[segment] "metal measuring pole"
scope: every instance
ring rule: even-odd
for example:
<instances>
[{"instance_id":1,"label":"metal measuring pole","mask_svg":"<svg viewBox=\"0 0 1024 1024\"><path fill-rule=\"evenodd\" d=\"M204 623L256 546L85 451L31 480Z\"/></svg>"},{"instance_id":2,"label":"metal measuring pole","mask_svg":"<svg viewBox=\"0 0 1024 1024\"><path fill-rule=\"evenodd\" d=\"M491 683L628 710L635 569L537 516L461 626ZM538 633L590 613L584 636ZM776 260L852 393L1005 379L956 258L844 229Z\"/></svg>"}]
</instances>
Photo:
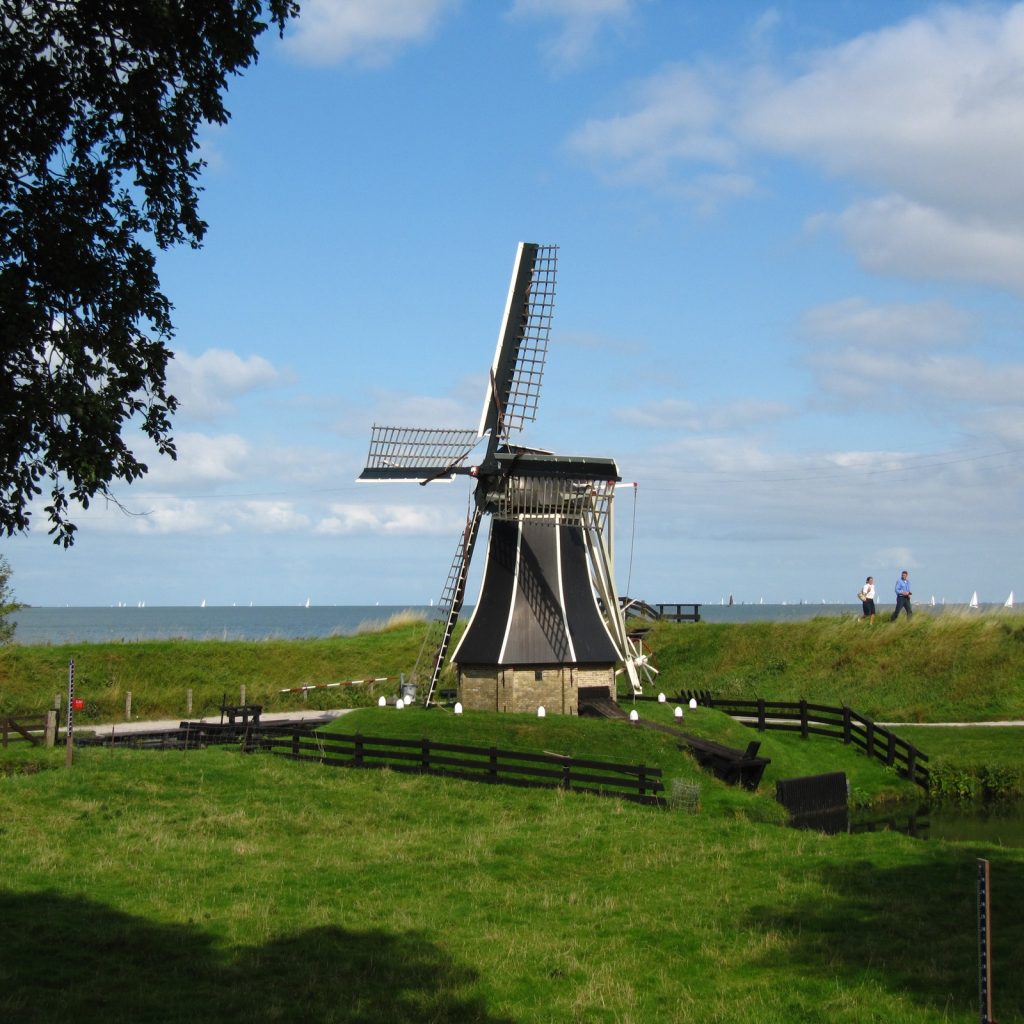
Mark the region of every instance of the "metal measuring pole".
<instances>
[{"instance_id":1,"label":"metal measuring pole","mask_svg":"<svg viewBox=\"0 0 1024 1024\"><path fill-rule=\"evenodd\" d=\"M68 693L66 727L66 766L70 767L73 762L73 715L75 672L74 660L69 660L68 680Z\"/></svg>"},{"instance_id":2,"label":"metal measuring pole","mask_svg":"<svg viewBox=\"0 0 1024 1024\"><path fill-rule=\"evenodd\" d=\"M989 860L979 859L977 888L978 892L978 932L979 954L979 998L980 1024L997 1024L992 1014L991 961L991 929L989 877L990 869Z\"/></svg>"}]
</instances>

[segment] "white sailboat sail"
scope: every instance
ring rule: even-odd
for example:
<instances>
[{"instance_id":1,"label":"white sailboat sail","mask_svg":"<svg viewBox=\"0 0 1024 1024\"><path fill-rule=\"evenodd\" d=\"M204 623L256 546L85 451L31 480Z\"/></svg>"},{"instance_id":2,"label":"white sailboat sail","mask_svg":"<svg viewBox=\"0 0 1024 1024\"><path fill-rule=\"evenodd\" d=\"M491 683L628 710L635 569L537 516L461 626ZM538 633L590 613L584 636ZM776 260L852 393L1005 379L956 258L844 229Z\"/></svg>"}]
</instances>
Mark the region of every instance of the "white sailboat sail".
<instances>
[{"instance_id":1,"label":"white sailboat sail","mask_svg":"<svg viewBox=\"0 0 1024 1024\"><path fill-rule=\"evenodd\" d=\"M976 590L972 595L969 605L969 607L977 609L979 607L978 596Z\"/></svg>"},{"instance_id":2,"label":"white sailboat sail","mask_svg":"<svg viewBox=\"0 0 1024 1024\"><path fill-rule=\"evenodd\" d=\"M1004 608L1014 608L1014 595L1012 590L1011 590L1008 597L1004 603Z\"/></svg>"}]
</instances>

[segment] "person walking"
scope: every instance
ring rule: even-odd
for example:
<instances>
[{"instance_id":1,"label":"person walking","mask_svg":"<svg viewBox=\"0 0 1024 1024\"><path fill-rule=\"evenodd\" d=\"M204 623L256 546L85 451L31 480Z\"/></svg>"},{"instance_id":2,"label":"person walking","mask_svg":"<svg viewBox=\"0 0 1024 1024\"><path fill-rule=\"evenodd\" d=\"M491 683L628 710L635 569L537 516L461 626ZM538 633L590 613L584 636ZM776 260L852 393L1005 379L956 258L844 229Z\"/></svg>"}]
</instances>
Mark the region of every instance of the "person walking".
<instances>
[{"instance_id":1,"label":"person walking","mask_svg":"<svg viewBox=\"0 0 1024 1024\"><path fill-rule=\"evenodd\" d=\"M874 623L876 613L875 600L875 588L874 581L872 576L868 576L859 596L861 597L862 605L862 620L869 619L870 624Z\"/></svg>"},{"instance_id":2,"label":"person walking","mask_svg":"<svg viewBox=\"0 0 1024 1024\"><path fill-rule=\"evenodd\" d=\"M904 610L908 619L912 617L911 598L912 594L909 583L908 572L904 570L901 575L895 586L896 606L890 621L895 621L902 610Z\"/></svg>"}]
</instances>

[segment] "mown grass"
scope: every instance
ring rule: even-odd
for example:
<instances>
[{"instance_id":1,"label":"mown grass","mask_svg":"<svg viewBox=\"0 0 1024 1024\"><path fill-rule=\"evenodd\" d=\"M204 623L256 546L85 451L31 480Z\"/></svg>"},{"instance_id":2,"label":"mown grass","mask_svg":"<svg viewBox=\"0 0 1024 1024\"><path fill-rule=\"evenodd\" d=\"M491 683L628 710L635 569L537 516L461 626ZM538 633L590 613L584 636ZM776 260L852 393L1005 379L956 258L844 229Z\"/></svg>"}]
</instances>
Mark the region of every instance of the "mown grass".
<instances>
[{"instance_id":1,"label":"mown grass","mask_svg":"<svg viewBox=\"0 0 1024 1024\"><path fill-rule=\"evenodd\" d=\"M186 717L186 691L193 690L192 714L196 717L216 713L225 695L229 703L238 703L243 684L247 701L262 704L267 711L355 706L376 700L374 687L344 687L310 691L306 696L280 693L281 689L375 677L398 677L414 664L423 634L422 622L406 621L367 627L353 636L298 640L232 641L149 641L51 646L10 646L0 649L0 714L17 711L39 713L52 706L54 694L66 692L69 660L75 660L76 694L87 700L81 723L119 721L124 719L126 693L131 692L133 719Z\"/></svg>"},{"instance_id":2,"label":"mown grass","mask_svg":"<svg viewBox=\"0 0 1024 1024\"><path fill-rule=\"evenodd\" d=\"M709 689L725 697L744 698L759 696L781 700L807 699L819 703L849 706L875 719L917 722L1024 720L1024 616L992 612L983 614L930 616L922 612L892 624L882 615L873 627L852 617L822 617L809 622L683 625L655 624L648 638L661 670L658 685L669 694L681 689Z\"/></svg>"},{"instance_id":3,"label":"mown grass","mask_svg":"<svg viewBox=\"0 0 1024 1024\"><path fill-rule=\"evenodd\" d=\"M689 709L680 725L670 704L645 703L638 705L641 719L679 728L688 733L743 750L752 739L761 742L759 754L770 759L757 795L721 782L703 770L674 737L625 722L552 716L542 719L527 715L499 715L471 711L459 716L414 708L401 711L373 708L340 718L325 728L326 732L429 739L475 746L549 752L583 758L660 767L668 795L674 778L700 786L702 802L710 812L780 823L786 817L774 799L776 780L830 771L845 771L850 784L852 802L856 805L919 798L921 790L892 769L835 740L823 739L804 741L794 735L768 732L761 734L710 708Z\"/></svg>"},{"instance_id":4,"label":"mown grass","mask_svg":"<svg viewBox=\"0 0 1024 1024\"><path fill-rule=\"evenodd\" d=\"M826 837L726 815L676 813L578 794L485 786L378 771L348 771L220 750L163 753L89 749L79 752L74 769L0 780L0 911L7 926L0 964L0 1016L21 1022L81 1021L336 1022L720 1022L966 1022L976 1020L975 859L992 860L996 1004L1000 1020L1012 1020L1024 1010L1024 979L1015 966L1024 941L1024 851L969 844L921 843L893 833Z\"/></svg>"}]
</instances>

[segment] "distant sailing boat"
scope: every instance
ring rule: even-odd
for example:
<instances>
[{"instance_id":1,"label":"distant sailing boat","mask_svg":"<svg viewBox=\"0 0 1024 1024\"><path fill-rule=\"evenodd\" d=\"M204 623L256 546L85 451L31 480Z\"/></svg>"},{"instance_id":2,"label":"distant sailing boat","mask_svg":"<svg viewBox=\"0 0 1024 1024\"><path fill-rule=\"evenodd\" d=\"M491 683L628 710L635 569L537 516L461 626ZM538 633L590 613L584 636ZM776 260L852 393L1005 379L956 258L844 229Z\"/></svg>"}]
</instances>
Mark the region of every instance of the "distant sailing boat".
<instances>
[{"instance_id":1,"label":"distant sailing boat","mask_svg":"<svg viewBox=\"0 0 1024 1024\"><path fill-rule=\"evenodd\" d=\"M1011 590L1008 597L1004 603L1004 608L1014 608L1014 598L1013 591Z\"/></svg>"},{"instance_id":2,"label":"distant sailing boat","mask_svg":"<svg viewBox=\"0 0 1024 1024\"><path fill-rule=\"evenodd\" d=\"M930 600L930 604L933 608L936 604L935 596L933 595L932 595Z\"/></svg>"},{"instance_id":3,"label":"distant sailing boat","mask_svg":"<svg viewBox=\"0 0 1024 1024\"><path fill-rule=\"evenodd\" d=\"M310 599L311 598L307 597L304 607L308 609L310 606Z\"/></svg>"},{"instance_id":4,"label":"distant sailing boat","mask_svg":"<svg viewBox=\"0 0 1024 1024\"><path fill-rule=\"evenodd\" d=\"M203 598L200 605L201 609L206 607L206 600L207 599Z\"/></svg>"},{"instance_id":5,"label":"distant sailing boat","mask_svg":"<svg viewBox=\"0 0 1024 1024\"><path fill-rule=\"evenodd\" d=\"M979 608L978 596L976 590L972 595L969 605L969 607L975 609Z\"/></svg>"}]
</instances>

